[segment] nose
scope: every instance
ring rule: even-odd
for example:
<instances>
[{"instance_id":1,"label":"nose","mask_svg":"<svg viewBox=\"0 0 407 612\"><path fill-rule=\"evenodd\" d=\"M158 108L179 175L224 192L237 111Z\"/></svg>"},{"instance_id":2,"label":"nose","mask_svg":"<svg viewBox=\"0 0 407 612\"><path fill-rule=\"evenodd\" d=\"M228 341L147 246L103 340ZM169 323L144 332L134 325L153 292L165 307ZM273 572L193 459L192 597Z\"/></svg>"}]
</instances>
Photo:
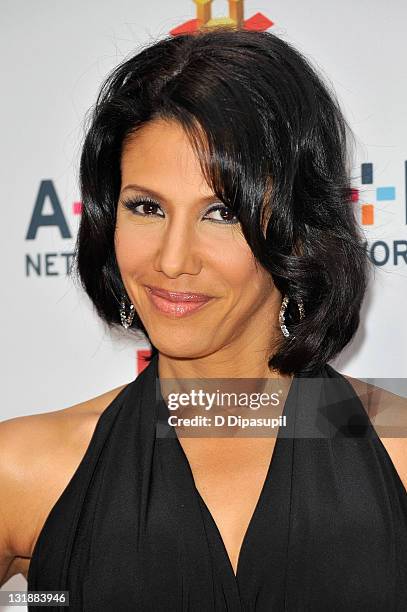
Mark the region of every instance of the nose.
<instances>
[{"instance_id":1,"label":"nose","mask_svg":"<svg viewBox=\"0 0 407 612\"><path fill-rule=\"evenodd\" d=\"M158 240L156 256L155 257L155 270L162 273L171 278L175 278L182 274L198 275L202 267L201 257L198 253L199 249L199 238L190 223L180 218L177 219L173 218L164 228Z\"/></svg>"}]
</instances>

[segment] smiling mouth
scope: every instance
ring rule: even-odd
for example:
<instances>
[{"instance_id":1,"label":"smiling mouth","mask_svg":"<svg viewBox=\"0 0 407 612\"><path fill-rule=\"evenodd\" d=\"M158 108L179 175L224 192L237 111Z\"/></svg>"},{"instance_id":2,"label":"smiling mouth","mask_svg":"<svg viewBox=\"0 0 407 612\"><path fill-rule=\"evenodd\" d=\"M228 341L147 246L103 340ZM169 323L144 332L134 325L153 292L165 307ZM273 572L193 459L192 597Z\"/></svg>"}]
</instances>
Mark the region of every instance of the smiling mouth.
<instances>
[{"instance_id":1,"label":"smiling mouth","mask_svg":"<svg viewBox=\"0 0 407 612\"><path fill-rule=\"evenodd\" d=\"M214 298L201 294L194 294L184 293L184 294L168 292L146 286L146 290L149 297L150 301L157 310L163 314L169 315L175 317L183 317L192 314L201 309Z\"/></svg>"}]
</instances>

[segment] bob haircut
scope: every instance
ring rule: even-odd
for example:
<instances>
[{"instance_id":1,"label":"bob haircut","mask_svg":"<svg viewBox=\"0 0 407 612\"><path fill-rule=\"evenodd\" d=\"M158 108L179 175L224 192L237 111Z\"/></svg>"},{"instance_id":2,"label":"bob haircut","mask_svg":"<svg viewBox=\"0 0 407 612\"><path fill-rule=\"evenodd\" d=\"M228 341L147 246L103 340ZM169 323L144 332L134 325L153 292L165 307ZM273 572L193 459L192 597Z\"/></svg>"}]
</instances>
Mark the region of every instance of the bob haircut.
<instances>
[{"instance_id":1,"label":"bob haircut","mask_svg":"<svg viewBox=\"0 0 407 612\"><path fill-rule=\"evenodd\" d=\"M268 361L268 366L282 374L307 373L317 370L341 351L353 337L359 325L361 305L368 282L369 258L352 202L348 161L347 133L352 134L343 116L336 98L306 58L289 44L269 32L235 30L225 26L206 31L167 37L148 45L120 64L105 78L91 113L81 155L79 177L83 209L76 243L72 268L103 321L110 327L120 326L119 307L122 294L129 303L115 255L114 238L117 206L121 183L121 154L124 144L143 125L157 118L178 122L186 133L201 165L203 175L215 194L237 215L245 238L258 264L269 272L278 291L290 298L285 317L291 336L285 337L276 323L277 346ZM131 329L146 336L152 348L152 357L158 352L136 312ZM298 299L303 301L305 317L299 318Z\"/></svg>"}]
</instances>

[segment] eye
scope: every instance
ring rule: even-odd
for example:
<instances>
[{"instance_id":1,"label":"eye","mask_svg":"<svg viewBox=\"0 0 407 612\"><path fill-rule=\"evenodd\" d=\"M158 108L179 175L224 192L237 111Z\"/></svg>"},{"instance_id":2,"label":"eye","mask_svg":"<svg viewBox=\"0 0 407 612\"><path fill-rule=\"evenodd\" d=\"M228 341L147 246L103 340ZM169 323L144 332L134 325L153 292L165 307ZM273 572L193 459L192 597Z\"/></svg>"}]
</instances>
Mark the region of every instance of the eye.
<instances>
[{"instance_id":1,"label":"eye","mask_svg":"<svg viewBox=\"0 0 407 612\"><path fill-rule=\"evenodd\" d=\"M146 217L149 216L153 216L157 215L157 209L161 209L159 204L153 200L147 197L142 197L129 200L123 202L123 206L132 212L133 214ZM224 205L214 205L207 211L205 216L211 213L218 212L220 215L220 219L213 219L208 218L203 220L208 220L214 223L227 224L235 224L239 223L239 220L230 208ZM164 214L159 214L158 217L164 217ZM225 219L224 215L231 217ZM137 210L141 206L141 211Z\"/></svg>"},{"instance_id":2,"label":"eye","mask_svg":"<svg viewBox=\"0 0 407 612\"><path fill-rule=\"evenodd\" d=\"M233 212L231 209L224 205L217 205L209 209L206 214L219 211L221 215L225 215L223 214L229 215L230 219L224 219L222 216L220 221L213 219L209 219L216 223L220 223L233 224L239 223L239 221L237 217Z\"/></svg>"},{"instance_id":3,"label":"eye","mask_svg":"<svg viewBox=\"0 0 407 612\"><path fill-rule=\"evenodd\" d=\"M156 209L160 208L159 204L148 198L142 197L144 198L131 199L123 202L124 207L131 211L133 214L143 216L152 216L156 214ZM136 208L142 207L143 212L139 212ZM165 216L163 215L157 215L160 216Z\"/></svg>"}]
</instances>

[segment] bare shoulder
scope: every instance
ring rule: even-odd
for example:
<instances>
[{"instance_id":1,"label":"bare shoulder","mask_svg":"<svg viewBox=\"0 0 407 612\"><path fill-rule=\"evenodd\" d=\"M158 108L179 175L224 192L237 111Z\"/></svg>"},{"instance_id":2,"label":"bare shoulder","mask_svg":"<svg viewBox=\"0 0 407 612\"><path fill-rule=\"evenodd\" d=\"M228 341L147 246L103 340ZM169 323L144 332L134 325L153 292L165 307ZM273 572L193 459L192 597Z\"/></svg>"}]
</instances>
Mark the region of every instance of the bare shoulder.
<instances>
[{"instance_id":1,"label":"bare shoulder","mask_svg":"<svg viewBox=\"0 0 407 612\"><path fill-rule=\"evenodd\" d=\"M17 573L25 575L37 538L50 511L66 487L82 460L101 414L128 384L110 390L98 396L64 409L43 413L16 417L0 422L0 486L2 498L8 502L2 505L0 511L0 585Z\"/></svg>"},{"instance_id":2,"label":"bare shoulder","mask_svg":"<svg viewBox=\"0 0 407 612\"><path fill-rule=\"evenodd\" d=\"M407 492L407 398L396 394L374 385L348 375L342 374L352 386L360 399L381 441L385 447Z\"/></svg>"}]
</instances>

